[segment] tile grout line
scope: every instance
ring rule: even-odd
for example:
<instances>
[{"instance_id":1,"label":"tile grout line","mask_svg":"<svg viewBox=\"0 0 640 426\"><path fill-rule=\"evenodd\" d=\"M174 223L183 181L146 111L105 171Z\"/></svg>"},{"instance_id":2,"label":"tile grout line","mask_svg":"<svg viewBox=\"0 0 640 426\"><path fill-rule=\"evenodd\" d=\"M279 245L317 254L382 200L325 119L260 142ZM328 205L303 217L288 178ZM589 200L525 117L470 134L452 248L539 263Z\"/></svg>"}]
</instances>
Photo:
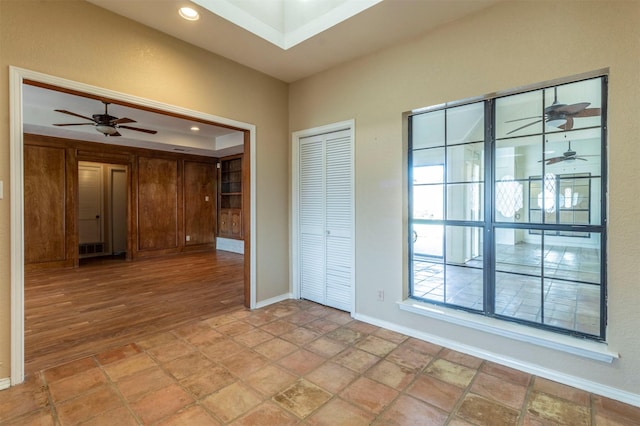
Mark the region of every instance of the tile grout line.
<instances>
[{"instance_id":1,"label":"tile grout line","mask_svg":"<svg viewBox=\"0 0 640 426\"><path fill-rule=\"evenodd\" d=\"M524 424L524 420L528 412L528 408L531 395L534 391L535 381L537 376L531 375L527 388L521 409L520 418L518 424L520 426Z\"/></svg>"}]
</instances>

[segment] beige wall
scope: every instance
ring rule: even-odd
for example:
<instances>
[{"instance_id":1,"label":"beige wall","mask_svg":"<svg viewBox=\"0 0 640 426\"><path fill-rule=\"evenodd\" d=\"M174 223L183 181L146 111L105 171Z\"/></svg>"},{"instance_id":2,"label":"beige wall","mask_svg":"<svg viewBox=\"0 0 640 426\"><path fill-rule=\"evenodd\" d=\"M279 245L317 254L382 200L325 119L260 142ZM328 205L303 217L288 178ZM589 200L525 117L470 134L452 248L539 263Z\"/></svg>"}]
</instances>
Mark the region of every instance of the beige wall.
<instances>
[{"instance_id":1,"label":"beige wall","mask_svg":"<svg viewBox=\"0 0 640 426\"><path fill-rule=\"evenodd\" d=\"M637 183L640 158L639 82L640 72L640 2L557 1L553 2L515 1L499 5L400 46L371 55L292 84L290 88L290 131L297 131L352 118L356 120L355 172L356 176L356 308L357 314L450 339L481 351L565 374L637 395L636 404L640 404L640 286L639 281L640 187ZM609 100L609 165L609 310L608 341L610 349L621 356L610 365L486 334L399 310L396 301L402 300L406 276L405 217L402 210L406 204L403 156L402 113L411 109L493 93L499 91L609 67L610 71ZM376 301L377 289L384 289L385 302Z\"/></svg>"},{"instance_id":2,"label":"beige wall","mask_svg":"<svg viewBox=\"0 0 640 426\"><path fill-rule=\"evenodd\" d=\"M82 1L38 1L0 0L0 129L0 178L4 183L4 199L0 201L0 379L10 375L10 259L9 92L9 65L14 66L219 116L253 124L257 127L257 205L257 301L288 293L288 243L282 235L288 235L288 189L287 84L162 34ZM268 256L268 261L260 261Z\"/></svg>"}]
</instances>

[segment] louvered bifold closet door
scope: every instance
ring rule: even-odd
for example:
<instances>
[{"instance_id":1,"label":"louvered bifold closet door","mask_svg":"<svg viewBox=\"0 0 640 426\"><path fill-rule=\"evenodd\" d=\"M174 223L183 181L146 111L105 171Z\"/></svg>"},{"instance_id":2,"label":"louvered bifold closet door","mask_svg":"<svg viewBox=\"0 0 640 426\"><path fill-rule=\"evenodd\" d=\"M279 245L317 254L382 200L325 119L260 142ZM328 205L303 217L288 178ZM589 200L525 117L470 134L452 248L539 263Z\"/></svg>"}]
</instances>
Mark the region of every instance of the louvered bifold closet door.
<instances>
[{"instance_id":1,"label":"louvered bifold closet door","mask_svg":"<svg viewBox=\"0 0 640 426\"><path fill-rule=\"evenodd\" d=\"M324 207L325 203L324 194L324 139L322 135L300 139L300 186L299 200L300 266L300 294L302 298L324 304L326 299L325 270L325 220Z\"/></svg>"},{"instance_id":2,"label":"louvered bifold closet door","mask_svg":"<svg viewBox=\"0 0 640 426\"><path fill-rule=\"evenodd\" d=\"M325 149L326 163L325 191L326 261L326 305L351 312L352 288L352 274L353 256L352 243L353 191L352 148L350 131L341 131L326 135Z\"/></svg>"}]
</instances>

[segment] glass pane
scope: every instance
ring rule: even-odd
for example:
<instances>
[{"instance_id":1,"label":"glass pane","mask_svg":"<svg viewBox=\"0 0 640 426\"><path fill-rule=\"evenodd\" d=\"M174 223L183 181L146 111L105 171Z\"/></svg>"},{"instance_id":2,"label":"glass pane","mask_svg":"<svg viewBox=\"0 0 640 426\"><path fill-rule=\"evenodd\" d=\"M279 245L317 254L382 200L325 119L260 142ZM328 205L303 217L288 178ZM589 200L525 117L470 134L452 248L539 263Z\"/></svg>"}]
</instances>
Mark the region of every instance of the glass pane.
<instances>
[{"instance_id":1,"label":"glass pane","mask_svg":"<svg viewBox=\"0 0 640 426\"><path fill-rule=\"evenodd\" d=\"M456 182L481 182L484 178L484 143L474 143L472 144L458 145L447 148L447 182L451 183Z\"/></svg>"},{"instance_id":2,"label":"glass pane","mask_svg":"<svg viewBox=\"0 0 640 426\"><path fill-rule=\"evenodd\" d=\"M600 284L600 265L601 261L600 238L600 234L596 233L586 233L588 237L581 240L579 247L571 246L567 245L567 239L561 236L557 237L549 236L545 238L544 247L544 275L547 279L552 278L564 280L585 282L598 285Z\"/></svg>"},{"instance_id":3,"label":"glass pane","mask_svg":"<svg viewBox=\"0 0 640 426\"><path fill-rule=\"evenodd\" d=\"M519 137L534 134L538 134L542 132L543 113L543 103L542 91L538 90L504 97L496 99L496 118L495 122L497 138L514 137Z\"/></svg>"},{"instance_id":4,"label":"glass pane","mask_svg":"<svg viewBox=\"0 0 640 426\"><path fill-rule=\"evenodd\" d=\"M454 184L446 185L447 195L447 220L455 220L476 221L483 220L483 191L484 185L480 183L473 183L471 184Z\"/></svg>"},{"instance_id":5,"label":"glass pane","mask_svg":"<svg viewBox=\"0 0 640 426\"><path fill-rule=\"evenodd\" d=\"M415 115L411 117L411 138L412 148L416 149L440 146L444 146L445 142L445 110L441 110Z\"/></svg>"},{"instance_id":6,"label":"glass pane","mask_svg":"<svg viewBox=\"0 0 640 426\"><path fill-rule=\"evenodd\" d=\"M437 260L433 258L418 257L414 257L413 262L413 279L412 296L438 302L444 302L444 266L442 260Z\"/></svg>"},{"instance_id":7,"label":"glass pane","mask_svg":"<svg viewBox=\"0 0 640 426\"><path fill-rule=\"evenodd\" d=\"M545 146L544 157L545 171L558 174L565 173L588 173L594 176L601 176L601 144L600 129L588 129L579 131L565 132L561 134L557 134L547 135Z\"/></svg>"},{"instance_id":8,"label":"glass pane","mask_svg":"<svg viewBox=\"0 0 640 426\"><path fill-rule=\"evenodd\" d=\"M413 218L417 219L440 220L444 219L444 185L413 185Z\"/></svg>"},{"instance_id":9,"label":"glass pane","mask_svg":"<svg viewBox=\"0 0 640 426\"><path fill-rule=\"evenodd\" d=\"M482 258L483 246L483 238L482 228L476 227L447 226L445 231L446 239L446 270L445 275L446 279L445 292L445 302L468 308L482 310L483 306L483 262Z\"/></svg>"},{"instance_id":10,"label":"glass pane","mask_svg":"<svg viewBox=\"0 0 640 426\"><path fill-rule=\"evenodd\" d=\"M524 191L525 185L521 182L515 181L512 176L505 175L502 179L496 182L494 191L495 197L495 208L496 212L495 217L498 222L506 221L511 222L521 222L525 220L522 214L524 205L525 196Z\"/></svg>"},{"instance_id":11,"label":"glass pane","mask_svg":"<svg viewBox=\"0 0 640 426\"><path fill-rule=\"evenodd\" d=\"M543 323L548 325L595 335L600 335L600 286L580 283L549 280L545 280L545 291Z\"/></svg>"},{"instance_id":12,"label":"glass pane","mask_svg":"<svg viewBox=\"0 0 640 426\"><path fill-rule=\"evenodd\" d=\"M413 250L414 257L422 257L426 256L442 258L444 242L443 237L444 226L438 225L414 224L412 236Z\"/></svg>"},{"instance_id":13,"label":"glass pane","mask_svg":"<svg viewBox=\"0 0 640 426\"><path fill-rule=\"evenodd\" d=\"M500 272L507 272L537 276L541 276L542 272L541 268L542 262L542 249L541 244L539 237L527 235L527 230L508 228L496 228L494 234L495 238L496 258L496 270Z\"/></svg>"},{"instance_id":14,"label":"glass pane","mask_svg":"<svg viewBox=\"0 0 640 426\"><path fill-rule=\"evenodd\" d=\"M531 176L538 176L542 175L542 156L543 140L541 136L534 136L515 139L507 139L496 142L495 155L495 175L497 180L501 180L506 176L512 177L517 180L527 179Z\"/></svg>"},{"instance_id":15,"label":"glass pane","mask_svg":"<svg viewBox=\"0 0 640 426\"><path fill-rule=\"evenodd\" d=\"M412 159L413 184L438 183L444 183L444 174L445 152L444 148L436 148L434 149L419 150L413 152Z\"/></svg>"},{"instance_id":16,"label":"glass pane","mask_svg":"<svg viewBox=\"0 0 640 426\"><path fill-rule=\"evenodd\" d=\"M567 130L577 129L597 126L601 126L601 78L592 79L545 89L545 105L546 127L546 132L563 132Z\"/></svg>"},{"instance_id":17,"label":"glass pane","mask_svg":"<svg viewBox=\"0 0 640 426\"><path fill-rule=\"evenodd\" d=\"M480 102L447 109L447 145L478 141L484 140L484 102Z\"/></svg>"},{"instance_id":18,"label":"glass pane","mask_svg":"<svg viewBox=\"0 0 640 426\"><path fill-rule=\"evenodd\" d=\"M481 311L483 310L483 269L478 269L447 264L445 276L446 276L446 303L468 308Z\"/></svg>"},{"instance_id":19,"label":"glass pane","mask_svg":"<svg viewBox=\"0 0 640 426\"><path fill-rule=\"evenodd\" d=\"M532 223L556 223L559 218L559 206L561 201L559 195L559 189L558 187L559 177L553 173L547 172L541 180L541 176L531 176L529 183L529 195L528 200L530 212L529 213L529 221ZM539 233L537 230L535 233Z\"/></svg>"},{"instance_id":20,"label":"glass pane","mask_svg":"<svg viewBox=\"0 0 640 426\"><path fill-rule=\"evenodd\" d=\"M496 278L495 313L499 315L540 323L542 319L541 299L541 278L502 272L496 272Z\"/></svg>"}]
</instances>

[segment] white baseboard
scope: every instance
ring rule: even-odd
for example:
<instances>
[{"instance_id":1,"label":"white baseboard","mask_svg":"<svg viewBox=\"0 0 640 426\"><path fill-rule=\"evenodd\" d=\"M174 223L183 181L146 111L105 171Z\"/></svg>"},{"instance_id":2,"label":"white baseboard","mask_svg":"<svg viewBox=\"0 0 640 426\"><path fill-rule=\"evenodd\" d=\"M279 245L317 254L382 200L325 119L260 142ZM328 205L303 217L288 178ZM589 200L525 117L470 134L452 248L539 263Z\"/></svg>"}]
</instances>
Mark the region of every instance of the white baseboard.
<instances>
[{"instance_id":1,"label":"white baseboard","mask_svg":"<svg viewBox=\"0 0 640 426\"><path fill-rule=\"evenodd\" d=\"M294 294L290 293L286 293L263 301L257 302L256 307L256 309L262 308L282 301L285 300L292 299Z\"/></svg>"},{"instance_id":2,"label":"white baseboard","mask_svg":"<svg viewBox=\"0 0 640 426\"><path fill-rule=\"evenodd\" d=\"M227 251L242 254L244 254L244 241L242 240L223 238L218 237L216 240L216 249L219 250Z\"/></svg>"},{"instance_id":3,"label":"white baseboard","mask_svg":"<svg viewBox=\"0 0 640 426\"><path fill-rule=\"evenodd\" d=\"M365 315L355 313L351 315L354 319L391 330L473 356L503 365L570 386L635 406L640 407L640 394L629 392L554 370L500 355L472 346L467 345L445 338L414 329L402 326Z\"/></svg>"},{"instance_id":4,"label":"white baseboard","mask_svg":"<svg viewBox=\"0 0 640 426\"><path fill-rule=\"evenodd\" d=\"M11 382L10 378L0 378L0 390L3 390L8 388L11 386Z\"/></svg>"}]
</instances>

